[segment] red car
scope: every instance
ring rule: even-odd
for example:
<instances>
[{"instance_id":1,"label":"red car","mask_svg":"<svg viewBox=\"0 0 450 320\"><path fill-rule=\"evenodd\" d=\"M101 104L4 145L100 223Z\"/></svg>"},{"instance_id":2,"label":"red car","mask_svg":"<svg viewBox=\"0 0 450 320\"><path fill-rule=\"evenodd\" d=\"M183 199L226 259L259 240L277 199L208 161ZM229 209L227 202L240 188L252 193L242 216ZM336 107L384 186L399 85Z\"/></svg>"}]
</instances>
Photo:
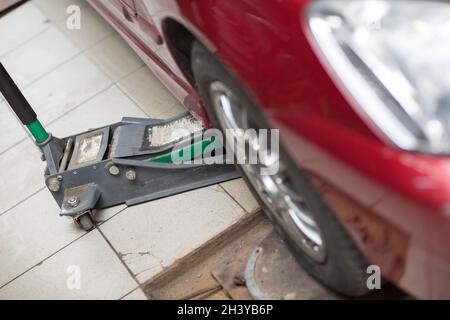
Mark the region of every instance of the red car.
<instances>
[{"instance_id":1,"label":"red car","mask_svg":"<svg viewBox=\"0 0 450 320\"><path fill-rule=\"evenodd\" d=\"M418 298L450 299L450 93L450 4L442 1L294 0L238 0L228 1L206 0L90 0L91 4L121 33L174 95L198 118L223 130L231 128L279 128L281 140L280 157L281 171L272 177L255 174L254 166L243 165L242 170L251 189L304 268L328 287L348 296L358 296L367 293L368 265L378 265L383 277ZM263 161L259 166L271 166Z\"/></svg>"}]
</instances>

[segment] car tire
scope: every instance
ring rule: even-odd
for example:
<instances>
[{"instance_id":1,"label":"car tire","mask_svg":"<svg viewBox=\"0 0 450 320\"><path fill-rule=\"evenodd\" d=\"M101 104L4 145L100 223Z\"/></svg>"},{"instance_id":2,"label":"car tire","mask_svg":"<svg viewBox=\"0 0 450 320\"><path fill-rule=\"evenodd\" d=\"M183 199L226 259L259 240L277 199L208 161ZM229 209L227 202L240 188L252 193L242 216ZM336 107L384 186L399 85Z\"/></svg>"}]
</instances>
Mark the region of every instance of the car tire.
<instances>
[{"instance_id":1,"label":"car tire","mask_svg":"<svg viewBox=\"0 0 450 320\"><path fill-rule=\"evenodd\" d=\"M369 292L366 282L368 277L367 270L368 264L365 258L332 211L309 180L305 172L295 164L286 151L280 145L280 159L289 175L290 182L309 208L309 213L316 223L323 238L326 258L322 260L314 259L305 253L305 248L295 233L293 222L272 208L268 206L261 193L252 182L248 173L241 167L242 174L249 187L272 222L276 231L280 235L302 267L312 276L331 289L341 294L354 297L361 296ZM241 105L251 116L252 120L260 128L271 128L263 116L244 89L219 59L200 43L195 41L192 49L191 58L193 73L197 88L210 120L215 127L222 130L226 129L220 120L211 95L211 87L214 82L222 83L239 101Z\"/></svg>"}]
</instances>

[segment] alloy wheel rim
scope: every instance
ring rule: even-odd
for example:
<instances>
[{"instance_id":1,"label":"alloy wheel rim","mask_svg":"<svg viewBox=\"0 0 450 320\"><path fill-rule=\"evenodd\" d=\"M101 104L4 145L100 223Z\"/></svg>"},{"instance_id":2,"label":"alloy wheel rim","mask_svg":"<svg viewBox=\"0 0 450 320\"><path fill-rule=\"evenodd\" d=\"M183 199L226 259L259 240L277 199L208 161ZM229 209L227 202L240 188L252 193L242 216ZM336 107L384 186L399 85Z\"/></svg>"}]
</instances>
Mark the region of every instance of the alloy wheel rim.
<instances>
[{"instance_id":1,"label":"alloy wheel rim","mask_svg":"<svg viewBox=\"0 0 450 320\"><path fill-rule=\"evenodd\" d=\"M246 163L241 165L245 173L267 207L289 226L288 232L292 234L303 250L310 258L319 263L324 262L326 258L326 250L321 231L317 223L311 214L310 209L302 197L297 194L285 165L279 157L271 152L271 156L255 165ZM210 94L212 102L220 123L224 129L231 129L233 138L243 138L243 132L250 128L258 129L251 125L247 111L241 106L238 100L231 91L221 81L215 81L210 84ZM258 140L245 137L245 150L239 154L246 158L241 160L244 163L246 159L247 151L250 148L257 152L260 148ZM264 168L268 169L275 164L276 160L279 168L276 174L270 175L260 175L260 170Z\"/></svg>"}]
</instances>

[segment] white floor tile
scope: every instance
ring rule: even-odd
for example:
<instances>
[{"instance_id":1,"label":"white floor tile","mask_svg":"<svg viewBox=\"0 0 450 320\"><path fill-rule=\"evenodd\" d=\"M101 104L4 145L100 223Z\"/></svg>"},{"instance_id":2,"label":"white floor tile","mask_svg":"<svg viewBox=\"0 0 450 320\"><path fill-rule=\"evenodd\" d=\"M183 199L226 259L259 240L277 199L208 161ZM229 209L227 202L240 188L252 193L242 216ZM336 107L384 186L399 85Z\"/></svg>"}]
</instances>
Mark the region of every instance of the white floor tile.
<instances>
[{"instance_id":1,"label":"white floor tile","mask_svg":"<svg viewBox=\"0 0 450 320\"><path fill-rule=\"evenodd\" d=\"M0 299L68 299L119 299L136 287L136 283L112 250L96 229L59 252L0 290ZM79 274L79 288L77 278Z\"/></svg>"},{"instance_id":2,"label":"white floor tile","mask_svg":"<svg viewBox=\"0 0 450 320\"><path fill-rule=\"evenodd\" d=\"M33 0L0 20L0 56L23 89L25 95L36 110L41 120L55 136L65 136L119 121L123 116L167 118L186 110L111 28L84 0ZM0 214L12 208L0 217L0 287L27 270L32 269L0 289L0 299L117 299L132 300L147 299L141 289L133 290L137 284L97 230L83 236L84 232L76 228L70 219L58 217L59 209L47 189L38 192L44 185L43 171L45 166L40 160L40 153L32 141L27 140L15 145L27 135L5 104L0 101L0 124L9 134L0 137L0 166L8 169L0 171ZM242 206L240 206L218 185L129 208L122 205L97 212L97 218L100 222L110 219L100 226L122 259L137 277L140 282L144 282L174 262L197 248L240 219L246 213L241 207L252 213L258 206L243 182L235 181L221 185ZM67 8L71 3L82 7L82 30L68 30L66 26ZM81 268L81 290L70 290L67 286L73 266ZM56 28L51 26L46 16L55 22ZM81 235L82 239L67 245ZM34 266L47 257L42 264Z\"/></svg>"},{"instance_id":3,"label":"white floor tile","mask_svg":"<svg viewBox=\"0 0 450 320\"><path fill-rule=\"evenodd\" d=\"M24 43L51 26L50 22L47 18L32 2L28 2L0 19L0 57Z\"/></svg>"},{"instance_id":4,"label":"white floor tile","mask_svg":"<svg viewBox=\"0 0 450 320\"><path fill-rule=\"evenodd\" d=\"M234 199L236 201L249 213L253 213L260 210L260 206L245 182L243 179L238 179L230 181L220 184Z\"/></svg>"},{"instance_id":5,"label":"white floor tile","mask_svg":"<svg viewBox=\"0 0 450 320\"><path fill-rule=\"evenodd\" d=\"M142 300L148 300L143 291L139 288L138 288L120 300L135 300L133 301Z\"/></svg>"},{"instance_id":6,"label":"white floor tile","mask_svg":"<svg viewBox=\"0 0 450 320\"><path fill-rule=\"evenodd\" d=\"M151 117L156 118L168 118L171 116L185 111L185 110L174 97L153 74L147 67L143 67L125 78L119 82L119 86Z\"/></svg>"},{"instance_id":7,"label":"white floor tile","mask_svg":"<svg viewBox=\"0 0 450 320\"><path fill-rule=\"evenodd\" d=\"M117 81L142 67L144 63L134 52L124 40L116 33L113 34L87 51L87 55L96 62L99 67L115 81Z\"/></svg>"},{"instance_id":8,"label":"white floor tile","mask_svg":"<svg viewBox=\"0 0 450 320\"><path fill-rule=\"evenodd\" d=\"M71 219L59 217L59 208L48 190L43 190L37 194L5 214L0 216L0 287L10 281L79 237L84 233L73 224Z\"/></svg>"},{"instance_id":9,"label":"white floor tile","mask_svg":"<svg viewBox=\"0 0 450 320\"><path fill-rule=\"evenodd\" d=\"M112 84L111 80L89 59L85 56L81 54L40 79L24 90L24 94L37 113L40 120L45 124L54 120L75 107L87 101L108 87Z\"/></svg>"},{"instance_id":10,"label":"white floor tile","mask_svg":"<svg viewBox=\"0 0 450 320\"><path fill-rule=\"evenodd\" d=\"M169 266L178 259L181 258L236 222L243 216L244 212L218 185L155 201L146 204L128 208L127 211L118 215L100 227L115 249L120 253L121 257L141 282L145 281L160 272L164 267Z\"/></svg>"},{"instance_id":11,"label":"white floor tile","mask_svg":"<svg viewBox=\"0 0 450 320\"><path fill-rule=\"evenodd\" d=\"M11 181L11 183L0 185L0 213L4 211L38 190L44 186L43 172L45 165L40 160L40 152L31 140L26 140L13 148L0 155L0 165L10 170L0 170L0 181ZM62 137L105 125L120 121L123 116L140 117L147 117L144 113L125 95L117 87L113 86L100 94L85 104L64 116L48 127L48 131L52 132L57 137ZM20 134L20 130L24 132L20 126L16 128L12 125L19 123L10 113L9 115L5 105L0 105L0 114L5 114L11 118L5 123L13 128L10 134L6 135L0 139L0 145L10 146L15 143L14 139L26 138L26 136ZM111 214L105 213L98 217L102 220L109 218ZM3 117L0 122L3 122Z\"/></svg>"},{"instance_id":12,"label":"white floor tile","mask_svg":"<svg viewBox=\"0 0 450 320\"><path fill-rule=\"evenodd\" d=\"M95 219L98 225L100 225L110 219L116 215L120 212L122 212L127 209L127 205L121 204L123 205L119 205L112 207L100 210L96 210L95 215Z\"/></svg>"},{"instance_id":13,"label":"white floor tile","mask_svg":"<svg viewBox=\"0 0 450 320\"><path fill-rule=\"evenodd\" d=\"M66 18L57 23L57 27L81 50L86 50L103 40L111 34L115 32L113 28L109 25L107 21L100 16L89 4L81 8L81 24L80 29L68 29Z\"/></svg>"},{"instance_id":14,"label":"white floor tile","mask_svg":"<svg viewBox=\"0 0 450 320\"><path fill-rule=\"evenodd\" d=\"M58 22L68 17L67 8L72 5L76 5L82 8L87 5L88 5L86 1L82 0L33 0L33 3L50 19L54 22Z\"/></svg>"},{"instance_id":15,"label":"white floor tile","mask_svg":"<svg viewBox=\"0 0 450 320\"><path fill-rule=\"evenodd\" d=\"M38 78L54 69L54 68L78 54L79 51L56 27L52 27L41 33L29 41L3 57L2 62L19 87L23 87L33 82Z\"/></svg>"},{"instance_id":16,"label":"white floor tile","mask_svg":"<svg viewBox=\"0 0 450 320\"><path fill-rule=\"evenodd\" d=\"M31 140L25 140L13 148L0 155L0 164L3 169L0 172L0 214L36 192L45 186L43 175L45 167L44 163L40 161L41 154L35 145Z\"/></svg>"},{"instance_id":17,"label":"white floor tile","mask_svg":"<svg viewBox=\"0 0 450 320\"><path fill-rule=\"evenodd\" d=\"M0 12L1 12L5 10L9 9L14 5L18 4L21 1L19 0L2 0L0 3Z\"/></svg>"},{"instance_id":18,"label":"white floor tile","mask_svg":"<svg viewBox=\"0 0 450 320\"><path fill-rule=\"evenodd\" d=\"M146 116L136 105L133 101L129 98L116 86L112 86L76 109L68 113L50 125L48 129L54 136L63 137L111 124L118 122L125 116L134 117L141 117L146 118Z\"/></svg>"},{"instance_id":19,"label":"white floor tile","mask_svg":"<svg viewBox=\"0 0 450 320\"><path fill-rule=\"evenodd\" d=\"M9 108L5 101L0 101L0 126L5 133L5 134L0 135L0 153L13 146L19 141L27 137L25 129L23 129L21 124Z\"/></svg>"}]
</instances>

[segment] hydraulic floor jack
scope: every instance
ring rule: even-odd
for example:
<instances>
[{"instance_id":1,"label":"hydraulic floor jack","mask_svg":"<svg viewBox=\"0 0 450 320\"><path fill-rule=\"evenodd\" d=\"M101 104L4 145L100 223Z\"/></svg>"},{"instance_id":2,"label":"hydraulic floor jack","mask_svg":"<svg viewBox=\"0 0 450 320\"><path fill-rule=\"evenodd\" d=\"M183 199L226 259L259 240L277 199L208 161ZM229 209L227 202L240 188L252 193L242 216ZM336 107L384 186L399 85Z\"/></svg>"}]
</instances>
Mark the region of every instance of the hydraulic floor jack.
<instances>
[{"instance_id":1,"label":"hydraulic floor jack","mask_svg":"<svg viewBox=\"0 0 450 320\"><path fill-rule=\"evenodd\" d=\"M223 149L222 142L214 136L206 136L201 124L188 113L166 120L131 118L123 118L121 122L117 123L64 138L56 138L46 131L39 121L34 111L0 62L0 90L12 109L20 120L28 129L42 153L42 158L47 164L44 176L46 185L61 209L60 215L72 217L77 224L87 230L94 228L94 210L105 208L124 203L130 206L238 178L239 174L233 165L219 164L206 165L201 161L195 161L207 155L214 155L214 150Z\"/></svg>"}]
</instances>

